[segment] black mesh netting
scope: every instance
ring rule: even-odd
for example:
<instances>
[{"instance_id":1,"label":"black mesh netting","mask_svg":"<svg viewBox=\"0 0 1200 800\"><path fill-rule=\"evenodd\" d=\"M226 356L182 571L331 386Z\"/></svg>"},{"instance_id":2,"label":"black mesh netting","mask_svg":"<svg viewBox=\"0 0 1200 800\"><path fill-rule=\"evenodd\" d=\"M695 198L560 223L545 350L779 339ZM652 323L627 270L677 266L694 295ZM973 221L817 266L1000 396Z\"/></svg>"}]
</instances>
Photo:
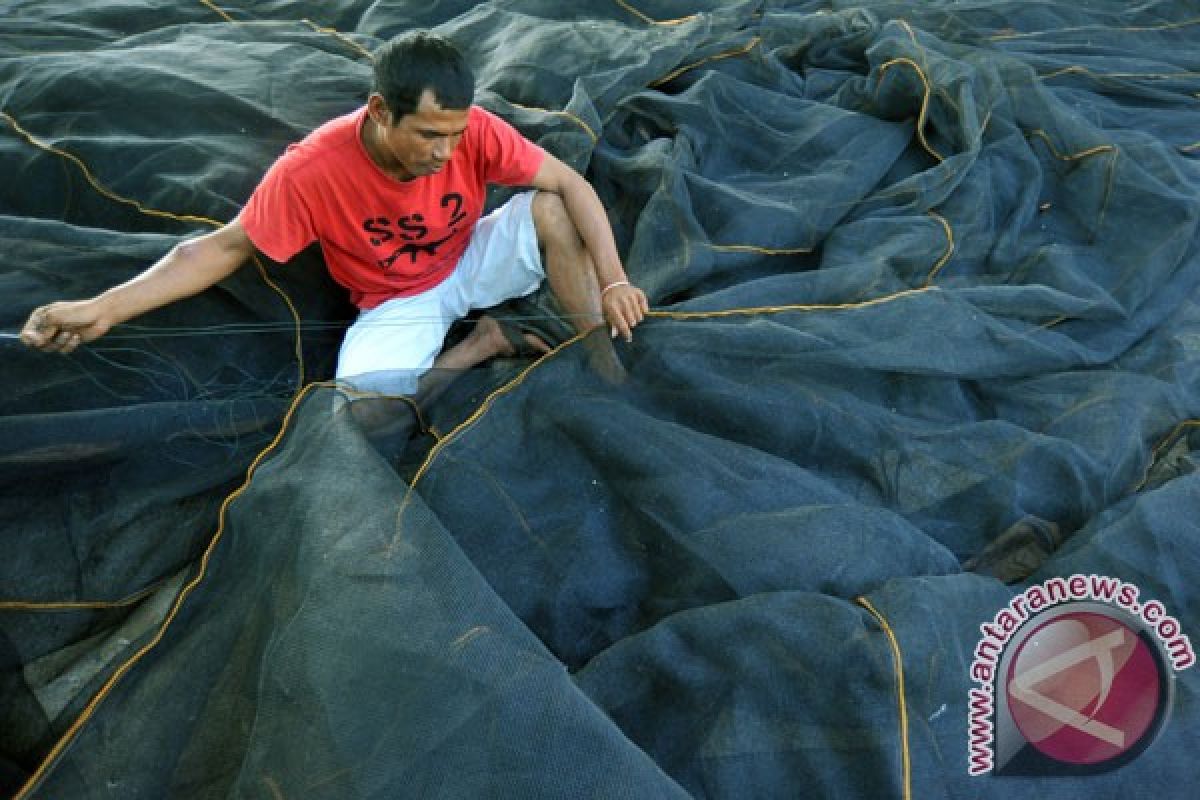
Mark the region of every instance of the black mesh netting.
<instances>
[{"instance_id":1,"label":"black mesh netting","mask_svg":"<svg viewBox=\"0 0 1200 800\"><path fill-rule=\"evenodd\" d=\"M1191 634L1200 631L1200 476L1195 472L1200 410L1200 10L1191 2L822 2L675 0L424 2L9 0L0 21L0 354L6 381L0 407L0 790L25 798L764 797L1180 797L1200 773L1196 669L1175 673L1168 720L1157 742L1125 767L1089 777L968 776L968 671L981 626L1021 590L1055 575L1114 575L1160 601ZM211 291L136 320L66 358L31 352L14 340L25 315L41 302L87 296L137 273L180 239L231 218L283 146L366 98L371 48L411 26L434 26L468 51L479 78L477 99L588 176L607 206L627 269L655 306L631 344L615 343L625 374L597 373L591 357L603 341L575 339L537 363L505 359L459 377L401 449L372 446L327 385L349 309L311 251L289 264L253 263Z\"/></svg>"}]
</instances>

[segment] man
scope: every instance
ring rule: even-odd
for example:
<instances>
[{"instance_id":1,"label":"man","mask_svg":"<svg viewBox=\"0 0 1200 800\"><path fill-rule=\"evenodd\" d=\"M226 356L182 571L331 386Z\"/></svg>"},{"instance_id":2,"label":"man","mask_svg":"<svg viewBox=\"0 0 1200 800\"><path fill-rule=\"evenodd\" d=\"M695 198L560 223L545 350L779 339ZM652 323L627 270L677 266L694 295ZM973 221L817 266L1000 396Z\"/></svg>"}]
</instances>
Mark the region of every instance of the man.
<instances>
[{"instance_id":1,"label":"man","mask_svg":"<svg viewBox=\"0 0 1200 800\"><path fill-rule=\"evenodd\" d=\"M568 317L580 332L605 324L628 340L648 309L645 293L628 283L604 210L592 187L578 174L491 113L471 105L475 81L464 59L449 41L427 32L413 32L390 41L376 53L373 90L365 107L323 125L289 150L271 167L238 217L217 231L181 243L142 274L93 298L35 308L20 335L26 345L65 354L137 315L204 290L233 273L258 250L283 263L317 240L333 278L348 289L361 314L344 336L336 376L360 390L427 397L435 393L438 373L469 368L495 356L548 350L546 343L484 315L465 339L438 355L450 325L473 309L487 308L534 291L545 277ZM487 183L533 187L536 191L519 195L481 220ZM417 378L435 369L419 387Z\"/></svg>"}]
</instances>

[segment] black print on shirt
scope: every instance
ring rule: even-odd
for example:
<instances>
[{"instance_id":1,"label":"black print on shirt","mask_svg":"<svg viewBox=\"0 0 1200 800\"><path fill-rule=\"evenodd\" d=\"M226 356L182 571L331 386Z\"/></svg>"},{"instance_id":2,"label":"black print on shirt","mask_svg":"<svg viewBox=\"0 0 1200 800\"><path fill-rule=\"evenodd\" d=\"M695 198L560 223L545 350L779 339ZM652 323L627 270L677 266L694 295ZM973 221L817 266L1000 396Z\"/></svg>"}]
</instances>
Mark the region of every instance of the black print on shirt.
<instances>
[{"instance_id":1,"label":"black print on shirt","mask_svg":"<svg viewBox=\"0 0 1200 800\"><path fill-rule=\"evenodd\" d=\"M459 193L447 193L441 200L441 207L446 208L453 203L454 209L448 224L453 228L467 216L462 210L464 199Z\"/></svg>"},{"instance_id":2,"label":"black print on shirt","mask_svg":"<svg viewBox=\"0 0 1200 800\"><path fill-rule=\"evenodd\" d=\"M410 263L415 264L422 253L432 258L437 255L438 249L456 233L458 224L468 217L462 209L465 201L461 194L453 192L443 196L440 201L440 208L450 210L450 215L444 224L451 228L450 234L437 240L427 240L430 230L422 213L416 213L399 216L394 219L383 216L368 217L363 223L363 229L369 236L371 246L378 248L392 243L393 250L387 255L377 260L377 265L385 272L389 272L397 260L406 255L410 257ZM394 243L398 238L399 244Z\"/></svg>"}]
</instances>

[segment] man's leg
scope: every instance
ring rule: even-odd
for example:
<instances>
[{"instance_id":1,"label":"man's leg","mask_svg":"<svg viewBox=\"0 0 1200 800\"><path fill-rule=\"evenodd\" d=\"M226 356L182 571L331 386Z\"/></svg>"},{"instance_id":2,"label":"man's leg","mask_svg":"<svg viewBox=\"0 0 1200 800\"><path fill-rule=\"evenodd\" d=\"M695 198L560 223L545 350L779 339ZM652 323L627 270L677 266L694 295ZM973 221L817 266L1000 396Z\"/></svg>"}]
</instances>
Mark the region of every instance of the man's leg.
<instances>
[{"instance_id":1,"label":"man's leg","mask_svg":"<svg viewBox=\"0 0 1200 800\"><path fill-rule=\"evenodd\" d=\"M560 197L552 192L538 191L533 199L532 214L536 228L547 280L553 293L575 329L580 332L589 331L604 324L600 299L600 289L593 262Z\"/></svg>"},{"instance_id":2,"label":"man's leg","mask_svg":"<svg viewBox=\"0 0 1200 800\"><path fill-rule=\"evenodd\" d=\"M361 397L350 404L353 417L366 431L388 436L413 426L412 403L421 408L430 404L463 372L496 357L516 353L510 336L493 317L481 316L463 340L438 354L452 321L465 317L472 308L488 308L512 297L533 292L544 276L532 210L534 192L518 196L479 222L454 274L433 290L415 297L393 300L361 316L345 337L339 358L338 377L361 390L382 395L378 397ZM551 348L532 334L523 334L527 348L546 353Z\"/></svg>"},{"instance_id":3,"label":"man's leg","mask_svg":"<svg viewBox=\"0 0 1200 800\"><path fill-rule=\"evenodd\" d=\"M537 231L546 278L552 291L573 327L582 334L605 325L601 304L600 287L593 261L560 197L555 193L540 191L534 197L531 209ZM620 384L625 378L625 370L618 358L609 335L592 335L584 338L583 343L589 364L602 378L612 384Z\"/></svg>"},{"instance_id":4,"label":"man's leg","mask_svg":"<svg viewBox=\"0 0 1200 800\"><path fill-rule=\"evenodd\" d=\"M495 320L485 316L478 320L470 334L460 342L440 354L435 360L432 367L420 377L415 393L408 397L381 395L354 398L348 405L350 413L360 428L377 449L389 458L398 456L413 433L417 422L416 409L427 407L463 372L497 356L510 355L515 351ZM550 349L534 337L527 335L526 340L537 349Z\"/></svg>"},{"instance_id":5,"label":"man's leg","mask_svg":"<svg viewBox=\"0 0 1200 800\"><path fill-rule=\"evenodd\" d=\"M432 367L420 380L414 400L420 407L429 404L462 372L495 357L512 355L516 351L495 320L485 315L479 318L466 338L457 344L441 353L435 360ZM550 348L534 336L526 334L524 338L530 346L543 352L548 352Z\"/></svg>"}]
</instances>

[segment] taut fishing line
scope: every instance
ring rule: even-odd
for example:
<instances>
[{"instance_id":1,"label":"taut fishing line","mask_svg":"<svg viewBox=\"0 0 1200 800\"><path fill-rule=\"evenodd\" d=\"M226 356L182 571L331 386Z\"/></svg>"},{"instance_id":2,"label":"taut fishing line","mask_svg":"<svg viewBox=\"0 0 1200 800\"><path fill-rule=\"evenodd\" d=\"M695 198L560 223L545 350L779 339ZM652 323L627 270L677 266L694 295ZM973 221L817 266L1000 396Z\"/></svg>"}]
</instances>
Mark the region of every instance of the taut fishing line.
<instances>
[{"instance_id":1,"label":"taut fishing line","mask_svg":"<svg viewBox=\"0 0 1200 800\"><path fill-rule=\"evenodd\" d=\"M131 324L119 324L98 340L110 341L221 335L239 335L304 332L341 331L353 324L353 320L311 320L298 323L285 321L235 323L207 326L162 327ZM570 320L583 315L506 315L502 318L507 322L517 323L550 320ZM435 321L436 317L413 317L406 320L383 321L358 323L363 326L401 328L420 322ZM0 331L0 339L18 341L20 337L18 332ZM477 320L465 317L457 322L464 324L474 324Z\"/></svg>"}]
</instances>

